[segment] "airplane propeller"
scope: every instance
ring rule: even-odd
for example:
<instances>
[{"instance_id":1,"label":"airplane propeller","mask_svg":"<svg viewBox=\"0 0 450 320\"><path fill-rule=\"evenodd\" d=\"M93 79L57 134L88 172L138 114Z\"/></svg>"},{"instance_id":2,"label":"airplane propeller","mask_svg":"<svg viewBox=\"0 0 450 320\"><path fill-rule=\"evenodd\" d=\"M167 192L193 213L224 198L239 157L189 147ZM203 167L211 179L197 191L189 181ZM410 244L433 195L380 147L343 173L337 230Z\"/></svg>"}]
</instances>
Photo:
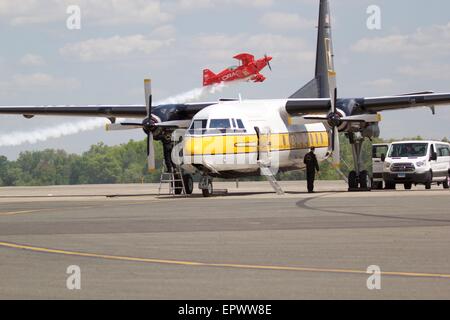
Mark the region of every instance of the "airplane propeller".
<instances>
[{"instance_id":1,"label":"airplane propeller","mask_svg":"<svg viewBox=\"0 0 450 320\"><path fill-rule=\"evenodd\" d=\"M143 129L147 137L147 158L148 168L150 172L156 169L155 153L154 142L154 131L160 127L163 127L163 124L158 124L152 117L152 99L151 80L146 79L144 83L145 92L146 110L146 117L142 123L129 123L107 124L107 131L123 130L138 129Z\"/></svg>"},{"instance_id":2,"label":"airplane propeller","mask_svg":"<svg viewBox=\"0 0 450 320\"><path fill-rule=\"evenodd\" d=\"M151 80L147 79L144 81L145 91L146 105L147 117L143 123L144 132L147 134L147 154L148 170L156 170L155 156L154 141L153 131L155 128L155 124L152 118L152 99Z\"/></svg>"},{"instance_id":3,"label":"airplane propeller","mask_svg":"<svg viewBox=\"0 0 450 320\"><path fill-rule=\"evenodd\" d=\"M270 60L267 54L265 54L265 61L266 61L268 68L269 66L270 71L274 71L272 69L271 62L270 64L271 58Z\"/></svg>"},{"instance_id":4,"label":"airplane propeller","mask_svg":"<svg viewBox=\"0 0 450 320\"><path fill-rule=\"evenodd\" d=\"M332 129L331 142L331 148L333 159L333 164L335 167L339 167L341 162L340 155L340 151L339 128L345 123L377 123L381 121L381 117L377 114L364 114L348 116L343 115L338 111L337 106L337 89L335 89L330 101L331 105L331 109L329 115L319 116L304 116L303 118L306 120L319 121L327 124Z\"/></svg>"},{"instance_id":5,"label":"airplane propeller","mask_svg":"<svg viewBox=\"0 0 450 320\"><path fill-rule=\"evenodd\" d=\"M340 146L339 133L339 129L338 127L341 122L340 119L341 118L338 112L337 111L337 88L335 88L334 93L334 97L331 97L331 112L329 116L330 120L330 124L331 122L333 124L332 129L332 150L333 164L335 167L339 167L341 162L340 155Z\"/></svg>"}]
</instances>

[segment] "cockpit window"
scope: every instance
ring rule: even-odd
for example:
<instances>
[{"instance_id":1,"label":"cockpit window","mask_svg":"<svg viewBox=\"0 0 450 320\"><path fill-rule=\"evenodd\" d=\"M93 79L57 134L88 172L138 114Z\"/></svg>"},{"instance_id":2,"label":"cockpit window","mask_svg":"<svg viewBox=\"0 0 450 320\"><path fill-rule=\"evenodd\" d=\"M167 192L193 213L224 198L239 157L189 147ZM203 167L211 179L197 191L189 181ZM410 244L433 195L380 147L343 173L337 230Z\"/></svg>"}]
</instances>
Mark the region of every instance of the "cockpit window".
<instances>
[{"instance_id":1,"label":"cockpit window","mask_svg":"<svg viewBox=\"0 0 450 320\"><path fill-rule=\"evenodd\" d=\"M239 129L245 129L245 127L241 119L237 119L237 124Z\"/></svg>"},{"instance_id":2,"label":"cockpit window","mask_svg":"<svg viewBox=\"0 0 450 320\"><path fill-rule=\"evenodd\" d=\"M207 126L207 120L194 120L189 131L192 134L201 134L205 133Z\"/></svg>"},{"instance_id":3,"label":"cockpit window","mask_svg":"<svg viewBox=\"0 0 450 320\"><path fill-rule=\"evenodd\" d=\"M209 128L212 129L231 129L230 119L213 119L210 121L210 125Z\"/></svg>"}]
</instances>

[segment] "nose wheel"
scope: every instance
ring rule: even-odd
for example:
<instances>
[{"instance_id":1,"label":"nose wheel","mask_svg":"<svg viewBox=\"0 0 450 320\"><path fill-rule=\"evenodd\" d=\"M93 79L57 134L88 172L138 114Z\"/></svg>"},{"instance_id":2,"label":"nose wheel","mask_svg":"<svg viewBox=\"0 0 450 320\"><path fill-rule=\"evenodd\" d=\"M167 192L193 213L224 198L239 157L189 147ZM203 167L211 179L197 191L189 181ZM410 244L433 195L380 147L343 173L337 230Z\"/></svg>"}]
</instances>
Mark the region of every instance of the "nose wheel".
<instances>
[{"instance_id":1,"label":"nose wheel","mask_svg":"<svg viewBox=\"0 0 450 320\"><path fill-rule=\"evenodd\" d=\"M208 176L203 176L199 184L199 189L201 189L204 197L209 197L213 196L214 192L212 178Z\"/></svg>"}]
</instances>

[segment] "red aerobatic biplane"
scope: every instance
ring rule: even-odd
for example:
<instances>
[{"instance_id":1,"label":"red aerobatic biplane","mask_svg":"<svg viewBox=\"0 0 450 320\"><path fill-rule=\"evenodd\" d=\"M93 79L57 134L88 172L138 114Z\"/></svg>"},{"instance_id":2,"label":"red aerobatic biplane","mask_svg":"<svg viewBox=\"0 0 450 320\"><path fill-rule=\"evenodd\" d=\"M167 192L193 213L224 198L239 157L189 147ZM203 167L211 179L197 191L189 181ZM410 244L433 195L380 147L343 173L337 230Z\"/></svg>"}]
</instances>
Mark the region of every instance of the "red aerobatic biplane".
<instances>
[{"instance_id":1,"label":"red aerobatic biplane","mask_svg":"<svg viewBox=\"0 0 450 320\"><path fill-rule=\"evenodd\" d=\"M203 86L209 86L215 84L219 84L223 82L230 82L234 81L243 80L257 82L263 82L267 79L259 72L267 66L272 70L270 63L272 57L265 55L265 57L259 60L255 60L254 56L250 54L246 53L241 54L237 55L234 58L240 61L240 65L227 68L218 74L213 73L210 69L205 69L203 72Z\"/></svg>"}]
</instances>

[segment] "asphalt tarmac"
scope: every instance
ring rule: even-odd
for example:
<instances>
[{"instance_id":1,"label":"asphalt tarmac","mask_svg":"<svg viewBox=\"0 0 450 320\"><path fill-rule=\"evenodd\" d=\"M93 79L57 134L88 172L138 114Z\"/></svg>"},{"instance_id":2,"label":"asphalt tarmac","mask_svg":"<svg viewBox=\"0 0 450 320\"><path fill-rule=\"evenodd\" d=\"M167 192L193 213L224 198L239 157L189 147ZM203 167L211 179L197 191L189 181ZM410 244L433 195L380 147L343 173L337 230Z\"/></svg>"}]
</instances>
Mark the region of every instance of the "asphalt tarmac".
<instances>
[{"instance_id":1,"label":"asphalt tarmac","mask_svg":"<svg viewBox=\"0 0 450 320\"><path fill-rule=\"evenodd\" d=\"M30 188L0 188L0 299L450 299L450 192L436 187L428 192L419 186L410 191L377 191L369 193L347 193L343 182L317 182L317 193L307 195L305 182L280 183L286 192L286 196L277 196L267 183L241 183L239 190L233 183L217 183L217 189L228 189L228 193L205 199L197 193L189 198L157 195L158 185L85 186ZM381 271L381 290L368 290L368 266L378 266ZM68 290L68 266L79 266L81 290Z\"/></svg>"}]
</instances>

